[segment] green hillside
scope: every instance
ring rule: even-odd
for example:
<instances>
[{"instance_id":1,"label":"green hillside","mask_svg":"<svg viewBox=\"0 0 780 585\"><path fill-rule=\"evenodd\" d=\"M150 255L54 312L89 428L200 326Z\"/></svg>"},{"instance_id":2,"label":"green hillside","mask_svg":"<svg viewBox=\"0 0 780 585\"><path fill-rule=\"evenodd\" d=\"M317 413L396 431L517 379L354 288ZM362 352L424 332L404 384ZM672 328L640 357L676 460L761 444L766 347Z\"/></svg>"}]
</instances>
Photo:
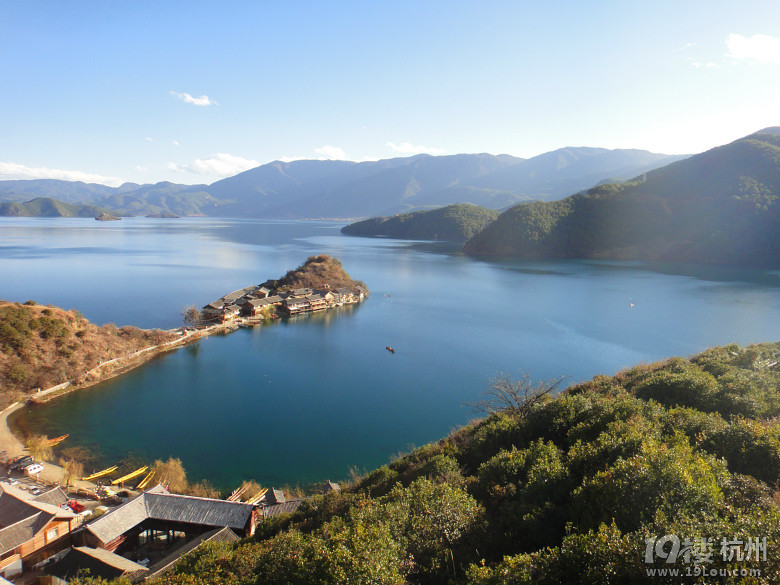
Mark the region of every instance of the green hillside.
<instances>
[{"instance_id":1,"label":"green hillside","mask_svg":"<svg viewBox=\"0 0 780 585\"><path fill-rule=\"evenodd\" d=\"M102 213L107 212L107 209L93 205L73 204L46 197L39 197L26 202L8 202L0 203L0 216L39 217L95 217Z\"/></svg>"},{"instance_id":2,"label":"green hillside","mask_svg":"<svg viewBox=\"0 0 780 585\"><path fill-rule=\"evenodd\" d=\"M571 387L554 398L544 392L552 385L502 379L495 381L484 406L488 417L352 481L336 492L311 497L293 514L264 520L254 537L236 544L206 544L187 557L156 584L218 583L225 585L392 584L527 585L655 583L777 583L780 578L780 498L777 486L780 474L780 343L741 347L734 345L710 349L690 359L678 358L638 367ZM676 562L667 562L672 545L655 548L656 540L669 534L680 540ZM729 547L740 547L740 557L756 538L767 554L740 560ZM648 577L647 570L676 569L691 577ZM703 570L721 575L736 571L740 579L711 579ZM692 541L699 541L699 556L692 554ZM743 580L741 570L761 573ZM722 554L723 541L731 543Z\"/></svg>"},{"instance_id":3,"label":"green hillside","mask_svg":"<svg viewBox=\"0 0 780 585\"><path fill-rule=\"evenodd\" d=\"M496 221L466 244L464 251L477 255L514 255L528 257L557 257L668 260L712 263L780 266L780 136L777 129L768 129L734 142L650 172L629 182L603 185L556 202L537 202L517 205L504 213Z\"/></svg>"},{"instance_id":4,"label":"green hillside","mask_svg":"<svg viewBox=\"0 0 780 585\"><path fill-rule=\"evenodd\" d=\"M501 214L497 211L468 204L455 204L438 209L408 213L387 217L373 218L351 224L341 229L343 234L357 236L384 236L396 238L431 240L465 241L483 229Z\"/></svg>"}]
</instances>

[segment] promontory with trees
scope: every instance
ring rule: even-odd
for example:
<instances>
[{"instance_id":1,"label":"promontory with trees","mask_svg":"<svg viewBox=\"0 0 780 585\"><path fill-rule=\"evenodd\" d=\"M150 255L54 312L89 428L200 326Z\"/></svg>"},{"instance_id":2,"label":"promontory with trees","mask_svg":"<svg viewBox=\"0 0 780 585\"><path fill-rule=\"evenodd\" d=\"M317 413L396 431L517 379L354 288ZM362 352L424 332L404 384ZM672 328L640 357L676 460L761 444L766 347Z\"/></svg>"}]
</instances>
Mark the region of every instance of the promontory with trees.
<instances>
[{"instance_id":1,"label":"promontory with trees","mask_svg":"<svg viewBox=\"0 0 780 585\"><path fill-rule=\"evenodd\" d=\"M780 267L780 128L768 128L731 143L641 174L630 181L604 184L557 201L537 201L521 203L509 208L464 243L464 253L476 256L505 256L535 258L591 258L686 262ZM404 227L411 219L397 216L389 219L369 220L345 227L344 233L359 235L390 235L394 237L407 237ZM414 232L414 238L435 239L436 233L444 233L446 220L442 219ZM422 215L413 219L425 226Z\"/></svg>"}]
</instances>

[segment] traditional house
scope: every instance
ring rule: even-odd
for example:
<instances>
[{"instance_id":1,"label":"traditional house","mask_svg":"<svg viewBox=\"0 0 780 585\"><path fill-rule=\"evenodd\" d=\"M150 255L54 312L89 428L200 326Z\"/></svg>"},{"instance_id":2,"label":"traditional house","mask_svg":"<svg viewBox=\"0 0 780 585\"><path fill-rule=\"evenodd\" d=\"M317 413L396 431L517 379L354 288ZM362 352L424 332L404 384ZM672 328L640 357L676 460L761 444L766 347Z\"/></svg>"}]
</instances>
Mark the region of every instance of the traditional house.
<instances>
[{"instance_id":1,"label":"traditional house","mask_svg":"<svg viewBox=\"0 0 780 585\"><path fill-rule=\"evenodd\" d=\"M261 515L256 506L245 503L170 494L159 488L155 488L106 513L88 525L83 532L83 544L119 553L136 549L143 543L156 538L161 534L171 543L178 535L189 538L217 528L227 527L240 536L253 536L257 521Z\"/></svg>"},{"instance_id":2,"label":"traditional house","mask_svg":"<svg viewBox=\"0 0 780 585\"><path fill-rule=\"evenodd\" d=\"M248 296L253 294L261 287L257 286L249 286L229 293L222 297L222 299L226 305L234 304Z\"/></svg>"},{"instance_id":3,"label":"traditional house","mask_svg":"<svg viewBox=\"0 0 780 585\"><path fill-rule=\"evenodd\" d=\"M254 297L259 298L267 298L271 292L271 289L263 285L261 285L253 294Z\"/></svg>"},{"instance_id":4,"label":"traditional house","mask_svg":"<svg viewBox=\"0 0 780 585\"><path fill-rule=\"evenodd\" d=\"M309 288L300 288L289 291L290 297L293 298L305 297L313 293L313 290Z\"/></svg>"},{"instance_id":5,"label":"traditional house","mask_svg":"<svg viewBox=\"0 0 780 585\"><path fill-rule=\"evenodd\" d=\"M140 580L147 576L150 571L146 567L107 550L87 547L74 547L56 562L44 567L44 571L49 578L39 581L53 585L63 585L80 575L87 574L93 578L100 578L108 580L124 577L133 582Z\"/></svg>"},{"instance_id":6,"label":"traditional house","mask_svg":"<svg viewBox=\"0 0 780 585\"><path fill-rule=\"evenodd\" d=\"M261 313L262 309L268 306L273 306L265 297L260 299L252 299L244 302L241 306L242 312L246 315L252 317L259 315Z\"/></svg>"},{"instance_id":7,"label":"traditional house","mask_svg":"<svg viewBox=\"0 0 780 585\"><path fill-rule=\"evenodd\" d=\"M350 303L354 302L354 293L350 289L345 287L340 287L342 288L337 288L335 292L338 296L338 302L343 303Z\"/></svg>"},{"instance_id":8,"label":"traditional house","mask_svg":"<svg viewBox=\"0 0 780 585\"><path fill-rule=\"evenodd\" d=\"M226 304L221 300L217 300L204 306L201 311L202 316L205 321L221 321L223 310Z\"/></svg>"},{"instance_id":9,"label":"traditional house","mask_svg":"<svg viewBox=\"0 0 780 585\"><path fill-rule=\"evenodd\" d=\"M328 304L326 300L323 295L317 294L312 294L305 297L305 299L309 301L309 310L314 311L323 310L327 308Z\"/></svg>"},{"instance_id":10,"label":"traditional house","mask_svg":"<svg viewBox=\"0 0 780 585\"><path fill-rule=\"evenodd\" d=\"M39 495L35 495L4 482L0 482L0 553L0 574L7 577L21 573L24 567L35 564L70 545L70 533L81 524L82 518L67 507L59 507L67 502L67 497L60 488L55 488Z\"/></svg>"},{"instance_id":11,"label":"traditional house","mask_svg":"<svg viewBox=\"0 0 780 585\"><path fill-rule=\"evenodd\" d=\"M304 297L299 298L295 298L291 297L284 300L282 306L290 315L295 314L306 311L310 309L310 303L308 299Z\"/></svg>"}]
</instances>

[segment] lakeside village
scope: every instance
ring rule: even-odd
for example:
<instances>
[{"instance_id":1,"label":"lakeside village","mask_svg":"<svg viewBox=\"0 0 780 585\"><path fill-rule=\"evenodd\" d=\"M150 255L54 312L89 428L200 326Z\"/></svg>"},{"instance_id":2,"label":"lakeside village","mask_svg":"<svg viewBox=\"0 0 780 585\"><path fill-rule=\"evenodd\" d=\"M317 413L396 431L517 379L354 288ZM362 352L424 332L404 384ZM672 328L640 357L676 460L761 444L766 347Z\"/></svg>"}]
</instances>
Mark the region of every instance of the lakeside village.
<instances>
[{"instance_id":1,"label":"lakeside village","mask_svg":"<svg viewBox=\"0 0 780 585\"><path fill-rule=\"evenodd\" d=\"M232 292L204 306L201 311L200 322L204 325L233 322L244 316L251 322L260 319L272 318L278 314L293 315L308 312L314 312L361 302L368 292L361 286L355 286L354 290L347 287L331 288L330 284L324 284L321 289L299 288L286 291L277 291L272 280L256 286L249 286Z\"/></svg>"},{"instance_id":2,"label":"lakeside village","mask_svg":"<svg viewBox=\"0 0 780 585\"><path fill-rule=\"evenodd\" d=\"M259 523L266 519L295 511L304 499L288 497L283 491L246 482L225 499L181 495L168 492L168 478L145 466L113 479L121 473L116 465L83 477L72 488L58 484L64 470L50 464L37 462L28 454L5 462L7 473L0 475L0 585L8 578L50 585L67 583L86 570L91 577L110 579L122 576L135 583L159 577L172 568L176 561L205 542L233 542L253 535ZM315 312L360 302L369 294L363 283L351 279L337 260L321 255L311 257L301 266L278 281L272 280L232 292L194 312L199 329L254 325L279 316ZM325 492L340 490L338 484L328 481L324 485ZM69 437L65 435L47 441L50 448Z\"/></svg>"}]
</instances>

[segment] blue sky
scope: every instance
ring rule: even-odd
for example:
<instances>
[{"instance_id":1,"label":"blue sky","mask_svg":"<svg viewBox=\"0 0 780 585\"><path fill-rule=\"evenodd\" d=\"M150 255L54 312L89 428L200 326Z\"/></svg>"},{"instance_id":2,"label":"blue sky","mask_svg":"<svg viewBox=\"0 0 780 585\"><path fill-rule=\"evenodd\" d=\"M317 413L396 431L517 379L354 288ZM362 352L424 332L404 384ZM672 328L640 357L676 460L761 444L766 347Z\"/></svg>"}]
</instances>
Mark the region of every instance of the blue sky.
<instances>
[{"instance_id":1,"label":"blue sky","mask_svg":"<svg viewBox=\"0 0 780 585\"><path fill-rule=\"evenodd\" d=\"M697 153L767 126L780 125L780 4L775 1L535 2L516 1L234 2L46 2L7 0L0 16L0 179L49 177L117 184L124 181L206 183L276 159L316 158L377 159L426 152L434 154L485 152L527 157L565 146L640 148L667 153Z\"/></svg>"}]
</instances>

